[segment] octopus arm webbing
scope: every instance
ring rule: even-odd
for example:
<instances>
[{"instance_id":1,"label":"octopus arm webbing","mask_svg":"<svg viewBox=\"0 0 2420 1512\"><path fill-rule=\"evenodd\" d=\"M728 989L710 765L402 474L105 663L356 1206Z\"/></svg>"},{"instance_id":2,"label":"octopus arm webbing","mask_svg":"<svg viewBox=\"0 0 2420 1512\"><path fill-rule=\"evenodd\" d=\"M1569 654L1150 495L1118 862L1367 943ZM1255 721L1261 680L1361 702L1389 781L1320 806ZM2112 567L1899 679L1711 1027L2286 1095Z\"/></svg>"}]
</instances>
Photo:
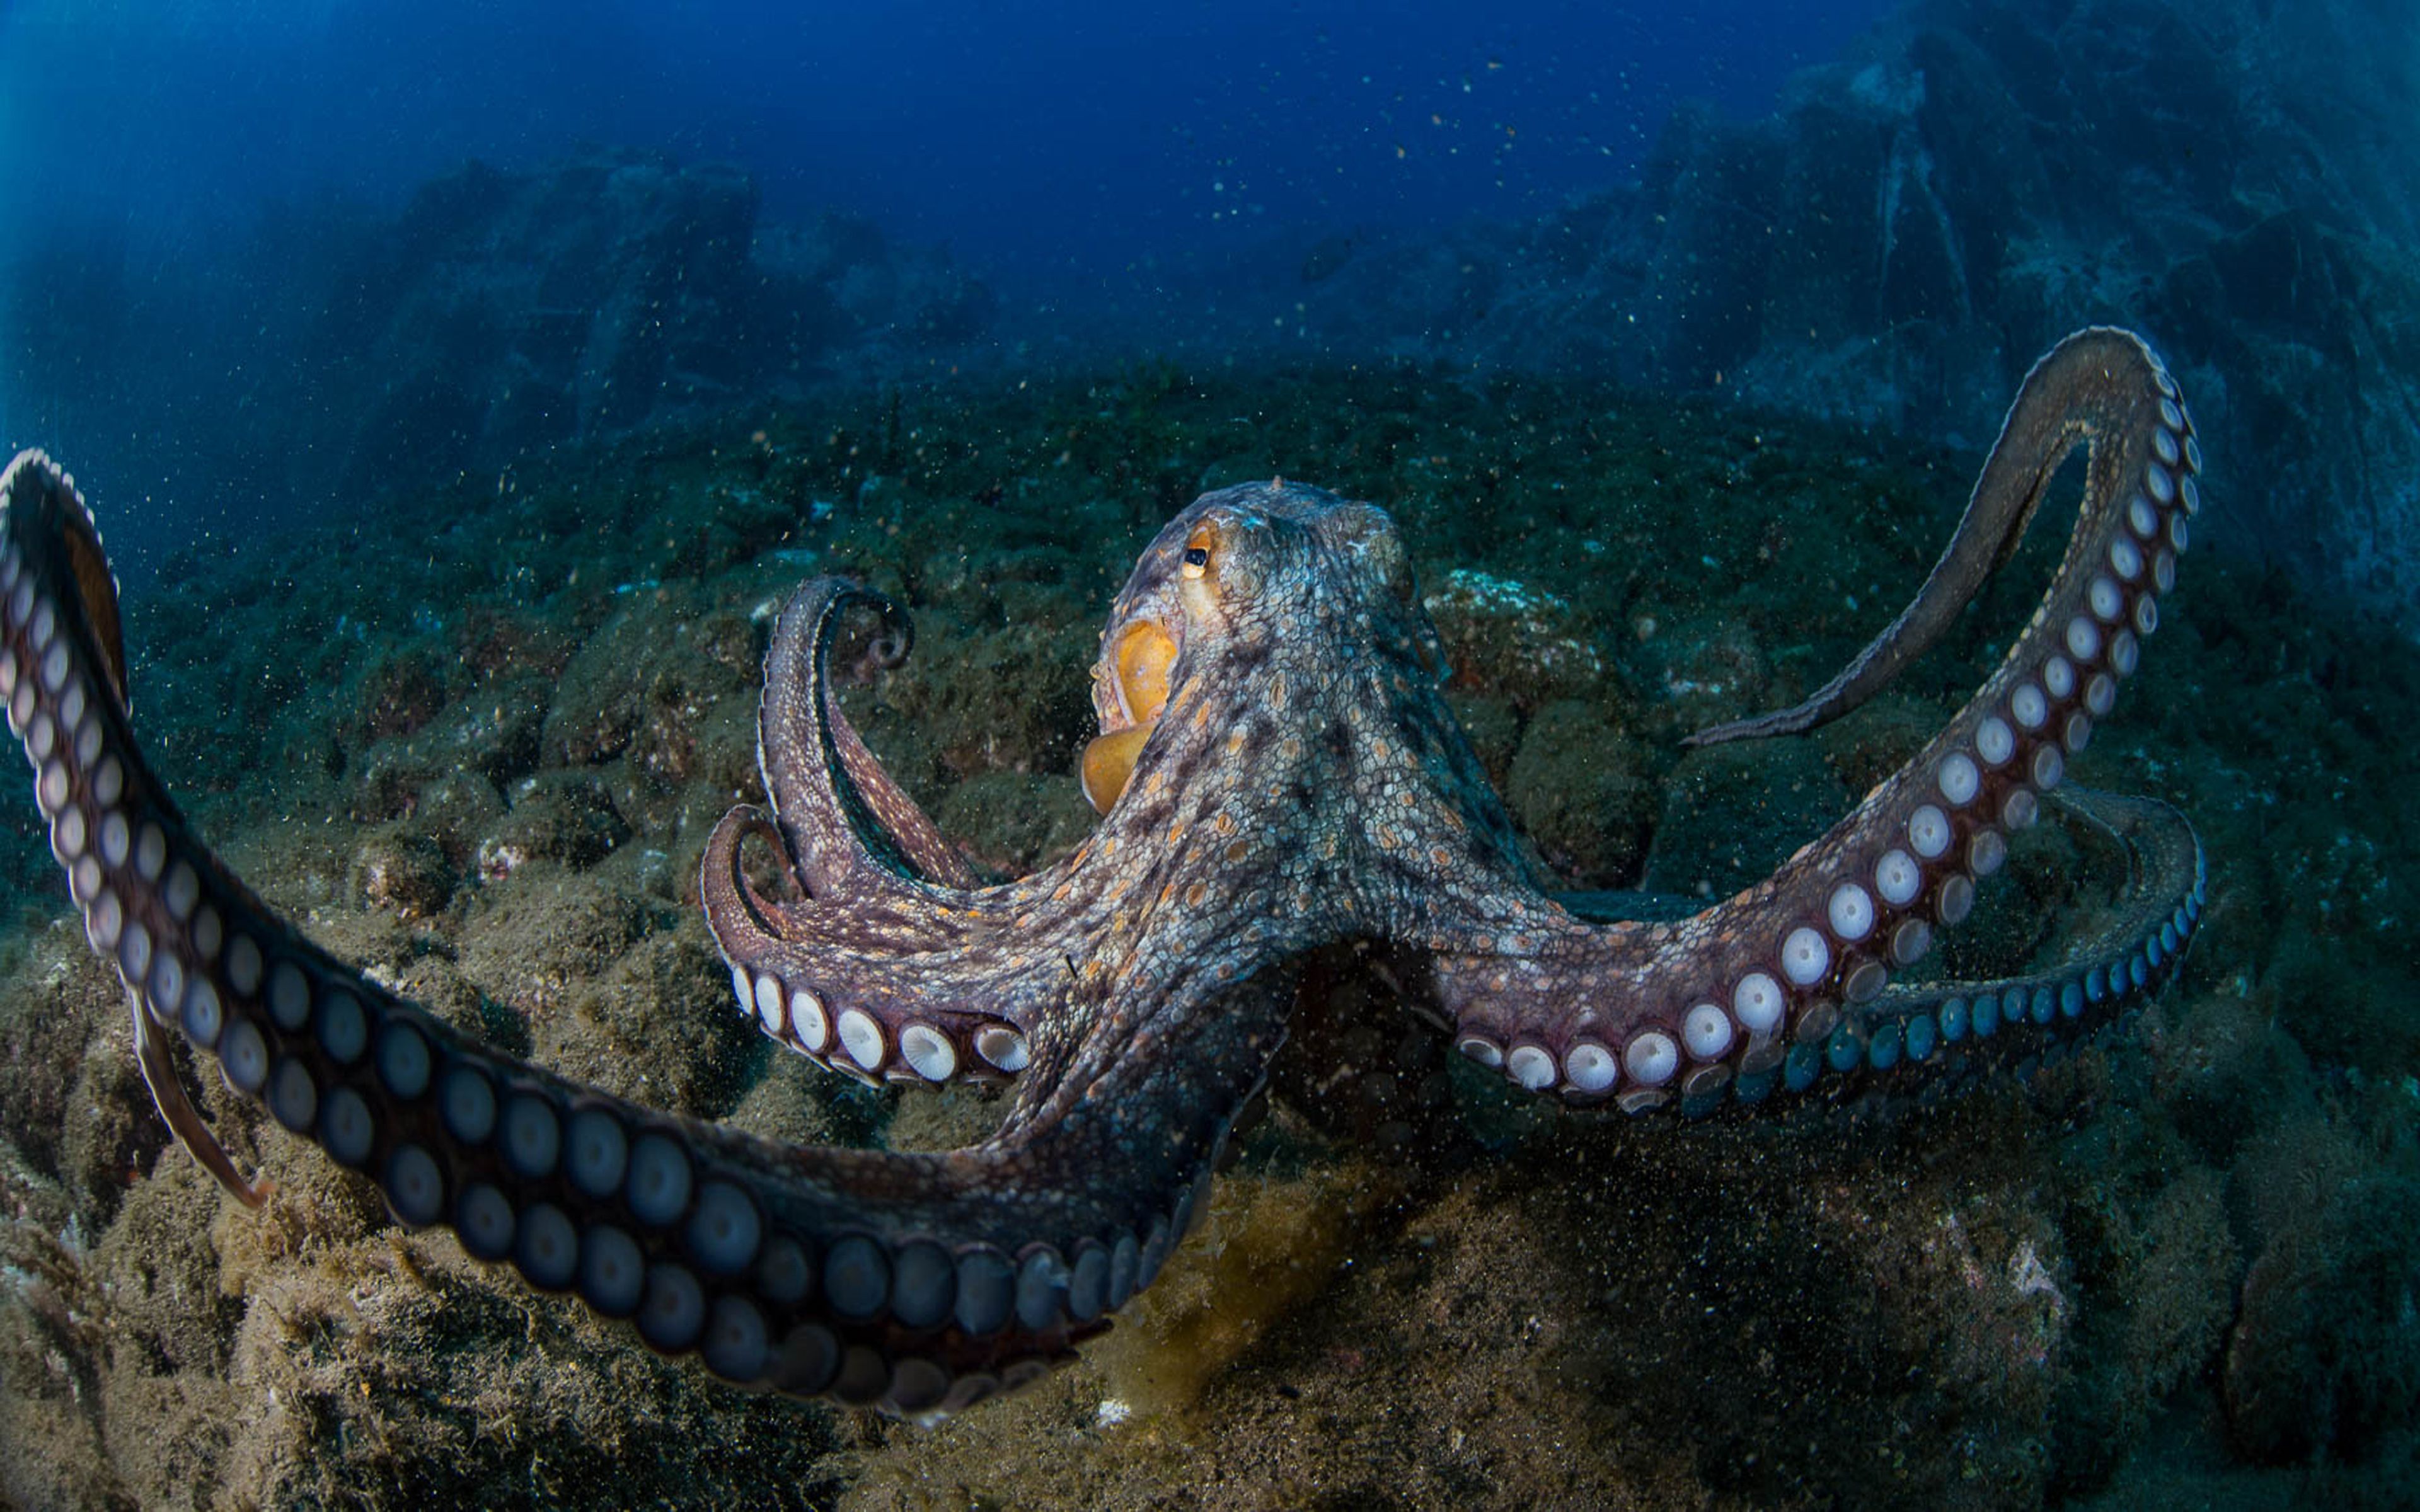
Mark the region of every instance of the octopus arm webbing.
<instances>
[{"instance_id":1,"label":"octopus arm webbing","mask_svg":"<svg viewBox=\"0 0 2420 1512\"><path fill-rule=\"evenodd\" d=\"M1590 926L1572 918L1508 933L1493 951L1439 955L1433 969L1438 1003L1456 1024L1461 1049L1523 1086L1581 1101L1613 1098L1632 1112L1671 1105L1691 1113L1811 1087L1848 1052L1837 1033L1866 1047L1857 1065L1871 1070L1869 1021L1854 1010L1878 998L1893 973L1926 955L1936 929L1959 924L1972 907L1977 884L2003 865L2008 833L2029 825L2134 669L2198 509L2199 450L2172 379L2146 346L2128 332L2095 329L2070 338L2034 369L1986 470L1976 507L1989 519L2020 519L2031 496L2079 438L2093 449L2082 505L2068 550L2037 612L1991 678L1925 747L1839 822L1758 885L1678 924ZM2105 961L2102 980L2124 983L2062 1029L2089 1029L2151 988ZM2194 875L2166 873L2156 887L2179 904L2197 887ZM2172 909L2179 932L2190 930L2193 913Z\"/></svg>"},{"instance_id":2,"label":"octopus arm webbing","mask_svg":"<svg viewBox=\"0 0 2420 1512\"><path fill-rule=\"evenodd\" d=\"M1855 709L1934 645L1990 578L2014 555L2059 465L2077 440L2110 436L2134 417L2129 401L2102 380L2136 363L2143 344L2129 332L2102 328L2077 332L2041 358L2026 377L1948 545L1909 605L1829 683L1796 706L1712 726L1684 738L1683 745L1699 746L1807 732ZM2086 490L2107 493L2120 486L2116 449L2094 446Z\"/></svg>"},{"instance_id":3,"label":"octopus arm webbing","mask_svg":"<svg viewBox=\"0 0 2420 1512\"><path fill-rule=\"evenodd\" d=\"M1194 1217L1233 1117L1282 1038L1288 983L1276 972L1233 985L1187 978L1123 1011L1140 1021L1110 1058L1061 1049L1019 1088L1019 1106L1048 1104L1049 1118L1016 1117L986 1144L947 1155L783 1147L628 1103L491 1050L305 940L235 879L168 803L133 737L99 626L104 601L72 562L100 542L71 482L39 453L25 453L0 481L0 694L36 773L35 791L94 949L114 966L137 1010L147 1075L164 1069L164 1035L180 1030L235 1090L341 1164L371 1177L402 1224L450 1228L474 1257L511 1264L535 1288L571 1294L667 1354L693 1354L725 1380L920 1415L944 1414L1045 1372L1151 1279ZM166 1116L231 1192L256 1201L260 1192L235 1173L170 1079L155 1081ZM1243 1028L1212 1041L1183 1032L1197 1012Z\"/></svg>"}]
</instances>

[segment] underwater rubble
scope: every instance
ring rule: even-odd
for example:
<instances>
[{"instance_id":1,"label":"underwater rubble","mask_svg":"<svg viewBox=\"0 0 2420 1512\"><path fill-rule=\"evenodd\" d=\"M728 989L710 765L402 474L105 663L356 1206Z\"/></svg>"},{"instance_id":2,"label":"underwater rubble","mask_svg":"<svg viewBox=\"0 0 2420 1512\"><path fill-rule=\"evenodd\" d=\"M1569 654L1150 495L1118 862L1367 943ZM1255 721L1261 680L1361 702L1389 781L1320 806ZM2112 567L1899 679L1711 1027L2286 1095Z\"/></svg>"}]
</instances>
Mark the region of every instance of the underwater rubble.
<instances>
[{"instance_id":1,"label":"underwater rubble","mask_svg":"<svg viewBox=\"0 0 2420 1512\"><path fill-rule=\"evenodd\" d=\"M376 1194L201 1078L218 1136L278 1184L257 1214L230 1203L160 1127L130 1053L125 1010L73 924L29 806L5 832L12 928L0 961L0 1501L41 1507L602 1504L827 1506L2134 1505L2153 1489L2209 1506L2390 1504L2419 1457L2420 1043L2406 934L2420 876L2420 798L2398 775L2420 703L2420 658L2400 636L2238 554L2196 554L2125 706L2076 763L2079 780L2168 797L2194 817L2211 852L2211 903L2180 984L2116 1047L1927 1110L1661 1128L1514 1102L1485 1077L1456 1075L1452 1116L1415 1151L1364 1148L1280 1103L1217 1185L1211 1219L1080 1365L935 1429L737 1392L465 1256L450 1237L389 1228ZM1924 738L2028 611L2058 543L2032 542L1943 648L1870 707L1813 738L1683 752L1688 730L1801 697L1840 665L1913 590L1962 504L1973 458L1948 449L1596 383L1441 382L1423 368L1195 375L1168 367L773 406L560 451L551 463L428 483L396 499L391 530L271 532L189 549L126 589L132 695L154 761L201 833L312 936L458 1025L616 1092L780 1139L942 1148L979 1134L994 1110L978 1092L873 1092L773 1052L734 1009L695 901L699 847L729 803L753 797L757 663L780 596L817 571L861 574L915 610L917 651L849 705L883 762L986 867L1026 870L1087 832L1075 758L1091 733L1086 674L1109 596L1157 522L1199 490L1282 471L1394 511L1460 674L1450 695L1544 862L1568 883L1707 894L1763 873ZM1943 966L1969 971L2057 949L2043 927L2090 856L2053 825L2028 834Z\"/></svg>"}]
</instances>

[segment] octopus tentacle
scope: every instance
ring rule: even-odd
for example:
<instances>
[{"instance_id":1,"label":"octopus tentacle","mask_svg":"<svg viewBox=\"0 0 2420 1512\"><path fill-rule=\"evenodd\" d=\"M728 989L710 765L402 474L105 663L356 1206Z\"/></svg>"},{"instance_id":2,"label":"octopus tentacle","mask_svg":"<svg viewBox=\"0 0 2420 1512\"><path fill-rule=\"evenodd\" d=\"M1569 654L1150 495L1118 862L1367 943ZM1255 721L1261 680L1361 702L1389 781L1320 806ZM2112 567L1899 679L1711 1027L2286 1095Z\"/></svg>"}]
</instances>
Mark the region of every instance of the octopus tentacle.
<instances>
[{"instance_id":1,"label":"octopus tentacle","mask_svg":"<svg viewBox=\"0 0 2420 1512\"><path fill-rule=\"evenodd\" d=\"M957 889L972 888L980 880L931 821L874 758L839 707L830 674L833 653L851 609L871 609L882 615L883 629L860 659L870 667L888 667L903 661L913 635L908 618L887 596L840 579L814 579L793 593L780 613L768 653L759 722L760 768L794 868L811 893L856 904L915 894L905 883L916 880Z\"/></svg>"},{"instance_id":2,"label":"octopus tentacle","mask_svg":"<svg viewBox=\"0 0 2420 1512\"><path fill-rule=\"evenodd\" d=\"M1712 726L1684 738L1683 745L1701 746L1808 731L1848 713L1867 701L1938 641L1982 586L2015 554L2060 464L2077 440L2111 434L2127 417L2091 406L2026 404L2013 405L1948 545L1908 606L1826 685L1796 706ZM2039 360L2020 392L2071 392L2149 352L2133 333L2103 328L2076 333ZM2131 485L2116 447L2094 447L2086 496L2117 497ZM2180 424L2176 431L2189 439L2190 427Z\"/></svg>"},{"instance_id":3,"label":"octopus tentacle","mask_svg":"<svg viewBox=\"0 0 2420 1512\"><path fill-rule=\"evenodd\" d=\"M1023 1069L1027 1058L1022 1030L991 1013L940 1009L923 997L903 1009L895 997L864 994L863 973L848 968L867 956L862 948L844 950L829 940L810 949L801 940L821 919L811 910L784 910L757 892L741 870L739 845L752 836L779 841L778 832L760 810L744 806L731 810L710 834L702 857L700 893L708 930L730 972L738 1008L768 1038L826 1068L876 1086L884 1074L910 1081L1001 1080ZM846 980L854 990L844 1003L832 990L835 980ZM830 921L845 926L846 916L833 915Z\"/></svg>"},{"instance_id":4,"label":"octopus tentacle","mask_svg":"<svg viewBox=\"0 0 2420 1512\"><path fill-rule=\"evenodd\" d=\"M51 824L53 853L68 872L70 890L86 914L88 937L96 951L107 955L124 947L147 956L147 926L138 919L130 936L127 903L109 886L103 864L156 855L148 832L137 832L126 815L156 803L173 825L178 818L140 761L113 757L108 748L122 743L128 687L115 579L106 567L98 527L68 477L37 450L19 453L0 480L0 532L21 517L31 522L54 547L39 564L0 538L0 610L6 617L6 650L0 653L0 687L11 731L20 737L35 771L36 800ZM163 1027L145 1012L140 994L129 991L138 1064L175 1137L233 1195L257 1208L271 1189L265 1178L244 1178L193 1103L172 1064ZM81 613L62 615L45 579L70 591Z\"/></svg>"},{"instance_id":5,"label":"octopus tentacle","mask_svg":"<svg viewBox=\"0 0 2420 1512\"><path fill-rule=\"evenodd\" d=\"M2003 1068L2022 1071L2029 1060L2053 1052L2079 1027L2113 1023L2119 1011L2154 994L2175 975L2195 937L2207 899L2207 859L2193 830L2172 808L2157 801L2069 786L2048 804L2100 831L2125 854L2127 883L2110 917L2067 949L2063 960L2041 969L1989 980L1894 984L1869 1002L1849 1007L1842 1025L1821 1048L1823 1066L1840 1074L1899 1071L1893 1089L1900 1091L1929 1074L1969 1076ZM1801 1074L1812 1079L1815 1068L1802 1065Z\"/></svg>"},{"instance_id":6,"label":"octopus tentacle","mask_svg":"<svg viewBox=\"0 0 2420 1512\"><path fill-rule=\"evenodd\" d=\"M2045 797L2044 810L2109 840L2127 862L2123 894L2109 918L2068 944L2058 963L2040 970L1994 979L1892 983L1869 1002L1844 1005L1844 1021L1822 1047L1822 1058L1803 1057L1797 1067L1802 1090L1823 1066L1842 1074L1903 1067L1892 1088L1903 1093L1929 1073L1968 1076L2003 1066L2014 1067L2052 1047L2086 1010L2105 1025L2102 1006L2154 995L2174 976L2195 934L2207 896L2207 861L2192 827L2164 802L2070 786ZM1686 918L1700 906L1693 900L1658 893L1559 894L1557 901L1577 917L1599 922Z\"/></svg>"},{"instance_id":7,"label":"octopus tentacle","mask_svg":"<svg viewBox=\"0 0 2420 1512\"><path fill-rule=\"evenodd\" d=\"M1895 971L1923 957L1935 929L1958 924L1972 907L1977 883L2002 866L2008 833L2028 826L2134 668L2198 506L2199 451L2171 379L2149 348L2128 332L2094 329L2071 337L2033 370L2018 396L1968 519L2021 522L2063 456L2080 440L2092 449L2086 491L2068 551L2033 619L1994 673L1933 739L1838 823L1759 885L1681 923L1593 928L1572 920L1509 933L1494 952L1439 956L1434 987L1466 1052L1527 1087L1584 1101L1613 1097L1632 1112L1668 1105L1706 1112L1730 1094L1755 1102L1780 1083L1801 1089L1823 1068L1819 1048L1865 1021L1843 1011L1875 999ZM1827 717L1885 678L1906 647L1937 634L1946 614L1937 598L1900 632L1888 633L1831 692L1811 702L1810 720ZM2173 912L2196 885L2193 873L2169 872L2156 879ZM1968 530L1952 554L1979 561L1995 532ZM1933 581L1966 582L1973 566L1944 563Z\"/></svg>"},{"instance_id":8,"label":"octopus tentacle","mask_svg":"<svg viewBox=\"0 0 2420 1512\"><path fill-rule=\"evenodd\" d=\"M728 813L710 837L701 865L701 894L709 929L729 969L738 1008L768 1037L825 1067L867 1083L1001 1082L1024 1071L1038 990L1033 980L958 969L999 927L998 889L977 890L971 869L866 748L838 706L831 660L850 609L872 606L883 616L883 632L862 659L891 666L905 655L909 623L887 598L839 579L806 583L783 605L768 652L759 730L760 764L777 816L744 808ZM751 838L775 841L809 898L795 904L766 898L748 883L739 849Z\"/></svg>"},{"instance_id":9,"label":"octopus tentacle","mask_svg":"<svg viewBox=\"0 0 2420 1512\"><path fill-rule=\"evenodd\" d=\"M866 938L849 916L820 904L789 911L756 892L740 868L739 846L751 835L778 839L761 810L742 806L729 811L709 837L701 863L700 889L707 928L728 968L739 1010L768 1038L824 1067L874 1086L888 1078L914 1083L1000 1082L1021 1072L1027 1064L1032 986L974 972L926 970L927 962L960 963L973 941L992 932L980 921L915 928L907 941Z\"/></svg>"},{"instance_id":10,"label":"octopus tentacle","mask_svg":"<svg viewBox=\"0 0 2420 1512\"><path fill-rule=\"evenodd\" d=\"M1192 1220L1233 1119L1281 1041L1291 983L1276 971L1234 984L1183 971L1156 988L1122 980L1125 1014L1155 1032L1120 1041L1118 1055L1057 1041L1000 1136L946 1156L779 1146L626 1102L485 1047L318 949L276 916L194 836L154 779L133 736L97 627L108 607L70 566L99 541L68 477L30 452L0 480L0 689L36 772L36 792L95 949L114 965L142 1017L147 1072L172 1028L214 1060L228 1086L344 1165L370 1176L401 1223L449 1228L476 1258L510 1262L533 1287L572 1294L665 1353L694 1354L723 1379L921 1415L943 1414L1041 1374L1150 1281ZM178 1124L230 1191L257 1200L206 1136ZM1216 1039L1183 1032L1197 1015L1221 1023Z\"/></svg>"}]
</instances>

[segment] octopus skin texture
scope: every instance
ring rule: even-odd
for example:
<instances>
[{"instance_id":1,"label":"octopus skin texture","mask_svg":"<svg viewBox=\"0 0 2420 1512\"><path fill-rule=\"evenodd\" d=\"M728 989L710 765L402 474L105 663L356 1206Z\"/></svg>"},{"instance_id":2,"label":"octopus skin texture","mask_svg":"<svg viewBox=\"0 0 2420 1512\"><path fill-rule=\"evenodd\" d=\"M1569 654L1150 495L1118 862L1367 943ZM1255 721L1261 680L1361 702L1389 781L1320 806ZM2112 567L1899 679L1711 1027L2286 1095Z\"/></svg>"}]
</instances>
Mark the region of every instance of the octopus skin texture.
<instances>
[{"instance_id":1,"label":"octopus skin texture","mask_svg":"<svg viewBox=\"0 0 2420 1512\"><path fill-rule=\"evenodd\" d=\"M1151 1282L1199 1215L1231 1129L1286 1037L1307 956L1357 943L1413 1011L1445 1027L1461 1053L1528 1091L1638 1115L1746 1116L1782 1106L1936 1090L2027 1065L2118 1021L2170 977L2202 912L2204 859L2182 816L2151 801L2062 790L2064 772L2136 665L2198 508L2199 450L2172 380L2136 336L2092 329L2062 342L2027 377L1952 542L1908 608L1838 678L1795 710L1703 733L1699 741L1800 731L1856 704L1939 636L2021 537L2063 457L2088 447L2081 512L2048 594L1996 671L1914 757L1763 881L1715 903L1624 918L1545 889L1439 691L1447 669L1396 527L1382 510L1280 481L1207 494L1158 532L1112 606L1094 682L1101 730L1083 764L1102 822L1066 858L1016 882L985 884L876 761L841 712L834 679L906 654L907 621L886 598L838 579L806 582L781 611L767 657L759 756L769 809L734 809L705 847L703 908L742 1010L781 1044L861 1081L1004 1084L1005 1117L989 1139L944 1154L781 1146L626 1102L492 1050L318 948L245 887L194 833L143 756L131 725L117 594L93 519L66 473L29 451L0 480L0 690L91 945L124 981L142 1068L173 1132L236 1196L262 1199L195 1113L167 1051L176 1033L286 1128L376 1182L399 1223L449 1227L463 1246L739 1383L934 1419L1041 1376ZM2005 860L2006 838L2055 805L2123 852L2128 879L2061 964L1999 981L1895 983Z\"/></svg>"}]
</instances>

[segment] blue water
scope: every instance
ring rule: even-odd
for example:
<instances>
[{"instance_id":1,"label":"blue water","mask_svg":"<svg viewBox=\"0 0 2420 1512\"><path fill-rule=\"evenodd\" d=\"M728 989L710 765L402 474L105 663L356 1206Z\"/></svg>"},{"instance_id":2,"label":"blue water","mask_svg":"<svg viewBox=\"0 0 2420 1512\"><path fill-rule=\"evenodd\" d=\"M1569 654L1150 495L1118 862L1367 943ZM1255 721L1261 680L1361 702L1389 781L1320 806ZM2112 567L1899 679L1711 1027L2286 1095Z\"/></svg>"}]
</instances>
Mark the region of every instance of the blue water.
<instances>
[{"instance_id":1,"label":"blue water","mask_svg":"<svg viewBox=\"0 0 2420 1512\"><path fill-rule=\"evenodd\" d=\"M23 0L0 12L0 174L11 204L117 228L154 256L207 255L209 233L242 224L265 200L334 193L380 205L467 157L510 165L542 162L586 140L741 164L759 178L771 217L837 207L868 214L902 237L949 241L994 274L1041 267L1096 269L1268 223L1434 224L1473 215L1520 215L1626 177L1676 100L1701 100L1738 116L1765 113L1791 70L1832 54L1892 7L1880 0L1734 0L1697 7L1587 4L1577 0L1327 8L1269 0L1156 5L933 3L913 5L334 3L225 5Z\"/></svg>"},{"instance_id":2,"label":"blue water","mask_svg":"<svg viewBox=\"0 0 2420 1512\"><path fill-rule=\"evenodd\" d=\"M756 184L761 226L838 211L865 217L901 246L941 247L1015 309L1049 309L1051 325L1114 338L1134 322L1115 302L1169 263L1215 271L1268 245L1526 218L1629 178L1676 101L1693 100L1742 119L1767 113L1792 69L1832 54L1888 8L1881 0L1662 7L1542 1L1320 8L1270 0L1149 6L942 3L904 6L332 0L238 5L16 0L0 16L0 282L9 348L0 366L0 440L70 453L122 502L119 547L141 563L160 546L350 496L352 486L288 476L280 449L334 446L326 436L235 435L266 407L318 406L324 423L364 407L362 392L268 393L292 353L280 328L328 296L312 283L330 228L397 213L417 186L472 162L535 170L597 145L661 152L686 164L736 164Z\"/></svg>"}]
</instances>

